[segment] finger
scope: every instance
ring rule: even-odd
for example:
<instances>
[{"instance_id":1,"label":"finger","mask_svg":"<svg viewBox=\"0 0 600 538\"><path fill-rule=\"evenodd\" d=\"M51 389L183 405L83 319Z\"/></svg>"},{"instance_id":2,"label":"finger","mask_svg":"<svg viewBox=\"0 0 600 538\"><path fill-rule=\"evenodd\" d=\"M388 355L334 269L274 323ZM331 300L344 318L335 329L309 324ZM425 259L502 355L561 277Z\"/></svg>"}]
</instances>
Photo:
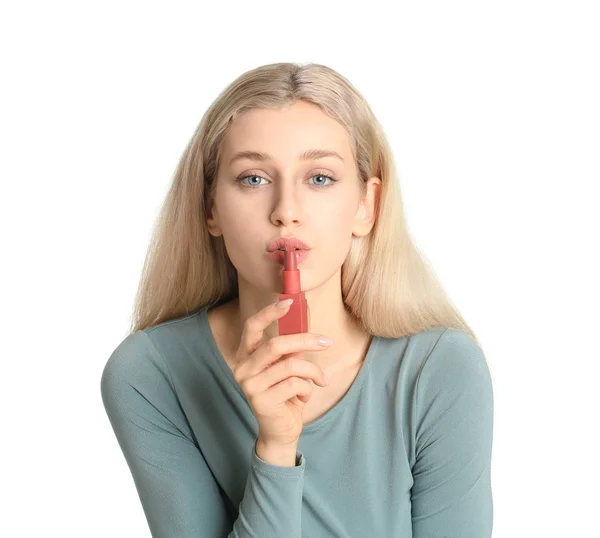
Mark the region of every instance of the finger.
<instances>
[{"instance_id":1,"label":"finger","mask_svg":"<svg viewBox=\"0 0 600 538\"><path fill-rule=\"evenodd\" d=\"M274 364L264 370L256 376L248 381L248 389L256 393L264 392L287 378L296 377L303 379L321 386L327 386L327 384L324 373L319 366L311 362L298 357L297 355L293 355Z\"/></svg>"},{"instance_id":2,"label":"finger","mask_svg":"<svg viewBox=\"0 0 600 538\"><path fill-rule=\"evenodd\" d=\"M257 411L266 414L272 413L272 410L283 404L294 397L303 397L303 401L308 401L313 391L313 385L307 380L296 377L290 377L280 382L264 392L259 402L256 403L257 407ZM260 406L263 410L258 410Z\"/></svg>"},{"instance_id":3,"label":"finger","mask_svg":"<svg viewBox=\"0 0 600 538\"><path fill-rule=\"evenodd\" d=\"M276 303L272 303L247 319L244 325L240 341L240 349L245 356L252 354L262 343L263 335L265 330L270 324L284 316L289 310L290 305L287 305L283 308L279 308Z\"/></svg>"},{"instance_id":4,"label":"finger","mask_svg":"<svg viewBox=\"0 0 600 538\"><path fill-rule=\"evenodd\" d=\"M275 361L262 370L258 369L256 359L257 353L248 358L244 366L244 371L243 378L238 381L246 395L258 394L269 388L282 378L276 379L270 371L275 365L284 360L292 358L301 358L302 354L298 353L294 354L286 355L279 360L281 361ZM265 375L269 370L269 376L265 377Z\"/></svg>"},{"instance_id":5,"label":"finger","mask_svg":"<svg viewBox=\"0 0 600 538\"><path fill-rule=\"evenodd\" d=\"M265 369L289 357L293 354L301 354L307 351L318 351L326 349L330 344L324 344L319 342L323 335L312 333L295 333L297 334L282 335L276 336L267 341L250 359L248 363L248 370L251 375L256 375Z\"/></svg>"}]
</instances>

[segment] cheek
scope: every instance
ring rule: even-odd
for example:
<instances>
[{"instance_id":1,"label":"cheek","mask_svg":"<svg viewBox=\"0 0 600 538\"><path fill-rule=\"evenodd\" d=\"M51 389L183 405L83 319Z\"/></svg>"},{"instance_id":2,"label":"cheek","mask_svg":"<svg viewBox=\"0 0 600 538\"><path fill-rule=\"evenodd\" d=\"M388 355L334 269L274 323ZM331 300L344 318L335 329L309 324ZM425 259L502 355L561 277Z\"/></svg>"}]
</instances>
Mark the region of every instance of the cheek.
<instances>
[{"instance_id":1,"label":"cheek","mask_svg":"<svg viewBox=\"0 0 600 538\"><path fill-rule=\"evenodd\" d=\"M326 254L333 262L341 264L347 255L352 241L352 230L354 222L354 210L339 206L336 208L324 213L317 217L315 221L319 230L323 231L321 238L321 244Z\"/></svg>"},{"instance_id":2,"label":"cheek","mask_svg":"<svg viewBox=\"0 0 600 538\"><path fill-rule=\"evenodd\" d=\"M223 197L219 202L219 211L221 224L224 229L234 233L239 233L240 230L247 229L248 223L255 219L257 213L255 204L249 203L243 200L236 200L234 196Z\"/></svg>"},{"instance_id":3,"label":"cheek","mask_svg":"<svg viewBox=\"0 0 600 538\"><path fill-rule=\"evenodd\" d=\"M332 237L342 238L350 234L354 223L355 209L351 207L337 203L329 204L325 207L314 208L312 216L313 221L318 224L319 228L328 231L328 235Z\"/></svg>"}]
</instances>

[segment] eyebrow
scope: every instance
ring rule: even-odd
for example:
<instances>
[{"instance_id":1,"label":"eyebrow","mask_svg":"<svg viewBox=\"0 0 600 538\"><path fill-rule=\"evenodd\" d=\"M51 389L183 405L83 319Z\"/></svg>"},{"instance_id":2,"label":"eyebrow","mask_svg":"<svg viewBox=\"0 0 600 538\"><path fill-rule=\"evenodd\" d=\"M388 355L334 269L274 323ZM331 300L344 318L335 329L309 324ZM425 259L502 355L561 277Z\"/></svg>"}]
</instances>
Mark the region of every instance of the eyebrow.
<instances>
[{"instance_id":1,"label":"eyebrow","mask_svg":"<svg viewBox=\"0 0 600 538\"><path fill-rule=\"evenodd\" d=\"M299 155L299 160L306 161L315 160L327 157L334 157L339 159L343 162L345 161L340 154L334 151L322 149L310 149ZM275 160L271 154L249 150L237 152L229 162L230 167L236 160L247 159L258 161Z\"/></svg>"}]
</instances>

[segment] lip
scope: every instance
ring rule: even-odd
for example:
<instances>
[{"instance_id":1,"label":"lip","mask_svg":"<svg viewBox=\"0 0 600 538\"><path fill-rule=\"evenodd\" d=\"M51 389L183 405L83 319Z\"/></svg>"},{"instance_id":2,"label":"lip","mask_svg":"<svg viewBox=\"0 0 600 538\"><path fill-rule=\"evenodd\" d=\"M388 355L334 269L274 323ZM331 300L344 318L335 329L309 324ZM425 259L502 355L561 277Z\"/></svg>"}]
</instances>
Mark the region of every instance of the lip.
<instances>
[{"instance_id":1,"label":"lip","mask_svg":"<svg viewBox=\"0 0 600 538\"><path fill-rule=\"evenodd\" d=\"M309 246L301 240L297 238L289 236L290 237L278 237L274 239L269 243L267 247L267 251L272 252L282 248L287 249L310 250Z\"/></svg>"},{"instance_id":2,"label":"lip","mask_svg":"<svg viewBox=\"0 0 600 538\"><path fill-rule=\"evenodd\" d=\"M281 265L284 265L284 251L275 250L270 252L267 252L267 256L272 260ZM302 250L296 250L295 253L298 265L304 261L308 257L310 253L310 249L308 250L300 249Z\"/></svg>"}]
</instances>

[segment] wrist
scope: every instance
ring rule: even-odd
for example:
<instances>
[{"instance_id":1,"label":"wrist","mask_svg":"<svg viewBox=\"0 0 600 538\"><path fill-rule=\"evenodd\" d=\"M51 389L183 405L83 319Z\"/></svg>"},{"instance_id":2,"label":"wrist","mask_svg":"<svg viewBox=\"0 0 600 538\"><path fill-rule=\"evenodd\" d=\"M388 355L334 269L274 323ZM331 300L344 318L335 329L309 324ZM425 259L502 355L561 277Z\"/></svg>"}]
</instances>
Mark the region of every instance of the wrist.
<instances>
[{"instance_id":1,"label":"wrist","mask_svg":"<svg viewBox=\"0 0 600 538\"><path fill-rule=\"evenodd\" d=\"M286 467L295 467L296 463L297 443L289 445L272 445L265 443L259 439L256 440L256 455L264 461L272 465Z\"/></svg>"}]
</instances>

